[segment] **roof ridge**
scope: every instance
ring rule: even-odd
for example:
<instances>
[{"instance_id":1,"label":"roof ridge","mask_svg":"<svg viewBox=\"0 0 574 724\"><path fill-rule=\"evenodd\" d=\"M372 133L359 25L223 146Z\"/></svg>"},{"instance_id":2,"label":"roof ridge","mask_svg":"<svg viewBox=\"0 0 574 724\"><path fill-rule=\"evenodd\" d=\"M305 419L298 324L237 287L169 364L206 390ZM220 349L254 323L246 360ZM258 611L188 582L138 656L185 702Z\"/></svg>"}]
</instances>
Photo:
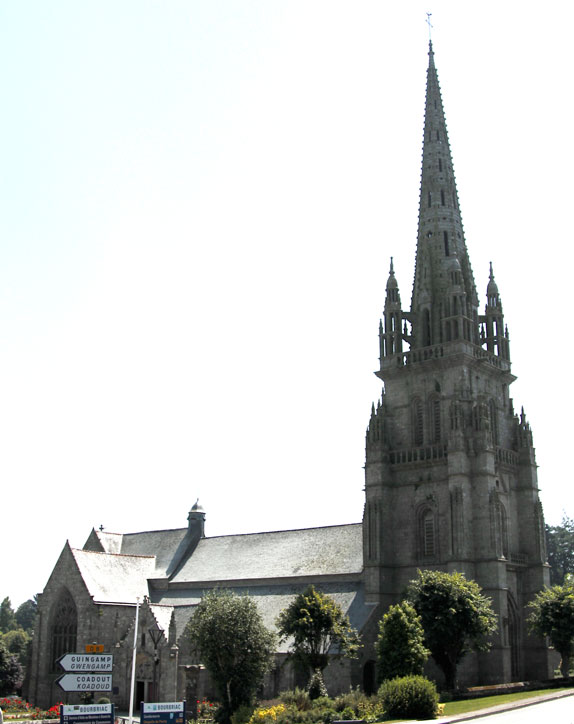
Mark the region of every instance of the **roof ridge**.
<instances>
[{"instance_id":1,"label":"roof ridge","mask_svg":"<svg viewBox=\"0 0 574 724\"><path fill-rule=\"evenodd\" d=\"M321 526L314 526L306 528L294 528L274 530L240 533L234 533L215 536L206 536L201 540L210 540L218 538L229 538L243 536L247 536L266 535L276 533L281 533L302 532L316 530L323 530L333 528L348 528L362 525L361 521L353 523L336 524Z\"/></svg>"},{"instance_id":2,"label":"roof ridge","mask_svg":"<svg viewBox=\"0 0 574 724\"><path fill-rule=\"evenodd\" d=\"M139 558L154 559L157 557L154 555L143 555L133 554L111 553L104 551L95 551L72 547L70 545L70 549L75 552L80 552L80 553L110 556L130 558Z\"/></svg>"}]
</instances>

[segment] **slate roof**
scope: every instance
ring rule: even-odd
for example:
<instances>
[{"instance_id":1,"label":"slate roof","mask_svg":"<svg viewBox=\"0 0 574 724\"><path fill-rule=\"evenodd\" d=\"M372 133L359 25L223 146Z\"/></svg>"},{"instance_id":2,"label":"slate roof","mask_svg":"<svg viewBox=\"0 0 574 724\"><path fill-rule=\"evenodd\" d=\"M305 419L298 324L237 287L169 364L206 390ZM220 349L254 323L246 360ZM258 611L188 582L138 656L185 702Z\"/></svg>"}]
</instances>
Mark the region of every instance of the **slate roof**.
<instances>
[{"instance_id":1,"label":"slate roof","mask_svg":"<svg viewBox=\"0 0 574 724\"><path fill-rule=\"evenodd\" d=\"M130 603L135 604L138 597L141 601L148 593L148 578L153 578L155 571L155 559L151 556L112 555L99 552L71 549L81 575L90 594L95 602L108 603Z\"/></svg>"},{"instance_id":2,"label":"slate roof","mask_svg":"<svg viewBox=\"0 0 574 724\"><path fill-rule=\"evenodd\" d=\"M256 602L266 628L274 630L276 620L282 610L290 604L294 596L302 592L309 583L285 584L278 583L259 586L234 586L229 589L239 595L248 595ZM316 583L317 589L333 598L349 618L353 627L360 631L365 625L374 608L374 604L366 604L363 585L358 581L346 581ZM200 602L205 590L200 588L187 588L164 592L160 599L166 610L172 606L175 613L177 637L181 635L196 605ZM279 653L288 651L290 642L284 642L276 648Z\"/></svg>"},{"instance_id":3,"label":"slate roof","mask_svg":"<svg viewBox=\"0 0 574 724\"><path fill-rule=\"evenodd\" d=\"M202 582L250 580L359 574L363 569L362 548L362 524L350 524L338 526L205 538L201 539L193 553L183 564L171 581L174 585Z\"/></svg>"},{"instance_id":4,"label":"slate roof","mask_svg":"<svg viewBox=\"0 0 574 724\"><path fill-rule=\"evenodd\" d=\"M156 557L156 565L155 578L164 576L179 546L184 539L188 528L179 529L152 531L126 534L122 535L121 553L129 555L151 555Z\"/></svg>"},{"instance_id":5,"label":"slate roof","mask_svg":"<svg viewBox=\"0 0 574 724\"><path fill-rule=\"evenodd\" d=\"M134 604L149 595L151 608L159 625L167 632L173 612L178 638L207 589L224 586L240 594L249 595L256 601L266 626L273 628L278 615L310 582L336 600L358 630L362 629L373 608L365 603L362 582L362 524L351 524L317 528L202 538L189 554L188 528L125 534L92 531L84 550L71 549L78 567L94 602ZM182 562L172 577L166 576L171 566L184 553ZM166 586L150 586L150 580L164 578ZM288 650L285 643L280 650Z\"/></svg>"}]
</instances>

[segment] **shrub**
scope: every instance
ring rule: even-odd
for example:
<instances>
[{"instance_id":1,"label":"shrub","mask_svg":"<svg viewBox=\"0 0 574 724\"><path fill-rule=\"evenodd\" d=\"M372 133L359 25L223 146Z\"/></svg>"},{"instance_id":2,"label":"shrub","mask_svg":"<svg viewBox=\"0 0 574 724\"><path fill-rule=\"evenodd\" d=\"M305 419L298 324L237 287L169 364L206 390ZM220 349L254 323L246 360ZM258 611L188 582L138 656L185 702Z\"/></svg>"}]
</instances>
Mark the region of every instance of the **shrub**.
<instances>
[{"instance_id":1,"label":"shrub","mask_svg":"<svg viewBox=\"0 0 574 724\"><path fill-rule=\"evenodd\" d=\"M361 689L351 689L346 693L340 695L335 698L334 703L336 711L340 713L336 719L344 719L348 718L362 720L369 722L379 721L382 717L383 711L378 697L366 695ZM341 715L346 710L353 710L353 716Z\"/></svg>"},{"instance_id":2,"label":"shrub","mask_svg":"<svg viewBox=\"0 0 574 724\"><path fill-rule=\"evenodd\" d=\"M426 661L430 653L424 644L424 632L421 621L414 608L409 602L404 601L396 605L392 605L379 623L379 633L376 644L377 668L379 684L385 680L412 675L422 675Z\"/></svg>"},{"instance_id":3,"label":"shrub","mask_svg":"<svg viewBox=\"0 0 574 724\"><path fill-rule=\"evenodd\" d=\"M274 724L280 715L284 713L286 708L282 703L281 704L267 708L256 708L249 720L249 724Z\"/></svg>"},{"instance_id":4,"label":"shrub","mask_svg":"<svg viewBox=\"0 0 574 724\"><path fill-rule=\"evenodd\" d=\"M341 715L341 719L344 720L354 720L356 717L356 712L353 707L347 707L342 710Z\"/></svg>"},{"instance_id":5,"label":"shrub","mask_svg":"<svg viewBox=\"0 0 574 724\"><path fill-rule=\"evenodd\" d=\"M344 709L349 708L353 709L354 713L358 715L359 708L365 705L369 702L369 697L358 688L356 689L351 689L346 693L340 695L335 698L334 703L335 708L338 712L342 712Z\"/></svg>"},{"instance_id":6,"label":"shrub","mask_svg":"<svg viewBox=\"0 0 574 724\"><path fill-rule=\"evenodd\" d=\"M254 707L250 705L243 705L234 712L231 717L231 724L248 724L254 711Z\"/></svg>"},{"instance_id":7,"label":"shrub","mask_svg":"<svg viewBox=\"0 0 574 724\"><path fill-rule=\"evenodd\" d=\"M296 687L295 689L282 692L279 697L281 702L287 707L292 707L300 711L306 711L312 708L311 700L308 691Z\"/></svg>"},{"instance_id":8,"label":"shrub","mask_svg":"<svg viewBox=\"0 0 574 724\"><path fill-rule=\"evenodd\" d=\"M438 696L435 684L421 676L408 676L385 681L379 690L379 694L386 718L433 719L438 711Z\"/></svg>"},{"instance_id":9,"label":"shrub","mask_svg":"<svg viewBox=\"0 0 574 724\"><path fill-rule=\"evenodd\" d=\"M310 680L308 688L309 696L311 700L316 699L320 697L327 697L328 695L327 689L324 682L321 670L317 668L313 673Z\"/></svg>"}]
</instances>

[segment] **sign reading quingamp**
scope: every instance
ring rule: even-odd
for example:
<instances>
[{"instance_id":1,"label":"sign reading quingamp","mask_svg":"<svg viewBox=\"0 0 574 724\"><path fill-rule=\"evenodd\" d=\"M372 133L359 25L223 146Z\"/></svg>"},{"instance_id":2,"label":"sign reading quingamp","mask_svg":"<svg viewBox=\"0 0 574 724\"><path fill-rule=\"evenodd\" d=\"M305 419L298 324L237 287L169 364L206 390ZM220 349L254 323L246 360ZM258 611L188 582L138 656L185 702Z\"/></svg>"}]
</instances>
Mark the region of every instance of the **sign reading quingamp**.
<instances>
[{"instance_id":1,"label":"sign reading quingamp","mask_svg":"<svg viewBox=\"0 0 574 724\"><path fill-rule=\"evenodd\" d=\"M111 672L113 668L113 655L109 654L66 654L57 661L65 671L82 671L94 673L99 672Z\"/></svg>"},{"instance_id":2,"label":"sign reading quingamp","mask_svg":"<svg viewBox=\"0 0 574 724\"><path fill-rule=\"evenodd\" d=\"M110 691L112 688L112 674L78 674L68 673L59 678L57 682L60 688L67 692L94 691Z\"/></svg>"}]
</instances>

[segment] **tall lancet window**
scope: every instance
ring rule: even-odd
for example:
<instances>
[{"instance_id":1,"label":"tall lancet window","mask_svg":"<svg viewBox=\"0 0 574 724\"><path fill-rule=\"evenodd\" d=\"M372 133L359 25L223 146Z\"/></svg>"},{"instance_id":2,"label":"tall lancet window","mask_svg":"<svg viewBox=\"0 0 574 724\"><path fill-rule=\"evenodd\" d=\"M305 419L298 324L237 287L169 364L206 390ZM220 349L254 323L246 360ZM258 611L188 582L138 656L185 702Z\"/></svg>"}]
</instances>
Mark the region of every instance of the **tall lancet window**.
<instances>
[{"instance_id":1,"label":"tall lancet window","mask_svg":"<svg viewBox=\"0 0 574 724\"><path fill-rule=\"evenodd\" d=\"M424 506L419 512L418 520L419 540L419 554L421 559L426 560L433 558L437 555L438 549L436 537L437 532L436 525L436 518L435 511L429 506Z\"/></svg>"},{"instance_id":2,"label":"tall lancet window","mask_svg":"<svg viewBox=\"0 0 574 724\"><path fill-rule=\"evenodd\" d=\"M412 406L412 418L413 440L414 445L422 445L424 441L424 418L422 401L419 399L414 399Z\"/></svg>"},{"instance_id":3,"label":"tall lancet window","mask_svg":"<svg viewBox=\"0 0 574 724\"><path fill-rule=\"evenodd\" d=\"M430 402L430 417L432 428L432 432L433 442L436 443L440 442L441 438L441 414L440 401L437 397L433 397Z\"/></svg>"},{"instance_id":4,"label":"tall lancet window","mask_svg":"<svg viewBox=\"0 0 574 724\"><path fill-rule=\"evenodd\" d=\"M435 533L434 516L432 511L427 511L424 516L423 521L423 555L426 557L431 557L435 555Z\"/></svg>"},{"instance_id":5,"label":"tall lancet window","mask_svg":"<svg viewBox=\"0 0 574 724\"><path fill-rule=\"evenodd\" d=\"M494 400L491 399L489 403L489 408L490 422L492 441L493 445L499 445L499 441L498 420L496 406Z\"/></svg>"},{"instance_id":6,"label":"tall lancet window","mask_svg":"<svg viewBox=\"0 0 574 724\"><path fill-rule=\"evenodd\" d=\"M58 660L67 653L72 653L76 652L77 644L77 610L73 599L69 591L66 588L61 594L56 603L53 609L51 626L50 631L50 644L51 648L50 663L52 672L58 670Z\"/></svg>"},{"instance_id":7,"label":"tall lancet window","mask_svg":"<svg viewBox=\"0 0 574 724\"><path fill-rule=\"evenodd\" d=\"M431 327L430 312L428 309L424 309L422 315L422 346L431 346Z\"/></svg>"}]
</instances>

